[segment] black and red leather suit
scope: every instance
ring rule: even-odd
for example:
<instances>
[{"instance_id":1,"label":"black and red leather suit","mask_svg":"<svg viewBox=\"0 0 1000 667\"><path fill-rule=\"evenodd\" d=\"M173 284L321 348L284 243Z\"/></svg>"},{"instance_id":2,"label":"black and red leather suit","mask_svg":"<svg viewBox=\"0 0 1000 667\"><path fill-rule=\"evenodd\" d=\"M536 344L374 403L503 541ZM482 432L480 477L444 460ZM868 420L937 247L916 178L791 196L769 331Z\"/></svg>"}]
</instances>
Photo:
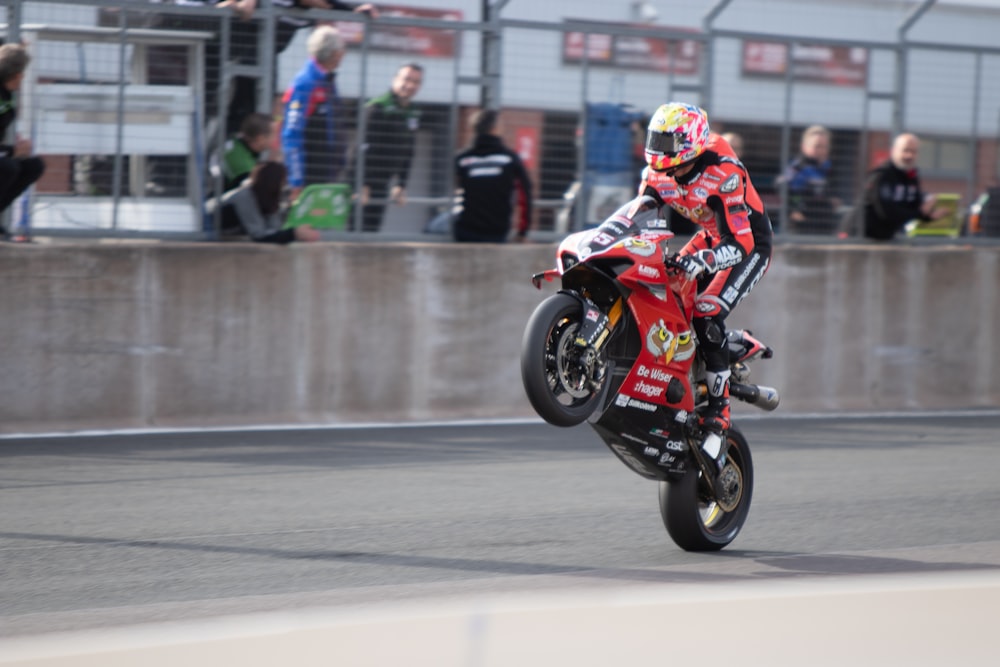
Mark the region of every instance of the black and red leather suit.
<instances>
[{"instance_id":1,"label":"black and red leather suit","mask_svg":"<svg viewBox=\"0 0 1000 667\"><path fill-rule=\"evenodd\" d=\"M726 141L712 133L705 151L693 161L693 168L686 174L674 177L648 168L644 171L638 197L629 212L630 217L652 206L668 206L701 227L681 251L679 255L693 255L701 250L711 249L715 256L715 272L700 276L693 323L710 377L722 375L719 382L727 381L729 364L725 333L725 319L754 287L767 270L771 259L773 231L762 200L748 177L747 171ZM720 395L724 387L710 387L709 394Z\"/></svg>"}]
</instances>

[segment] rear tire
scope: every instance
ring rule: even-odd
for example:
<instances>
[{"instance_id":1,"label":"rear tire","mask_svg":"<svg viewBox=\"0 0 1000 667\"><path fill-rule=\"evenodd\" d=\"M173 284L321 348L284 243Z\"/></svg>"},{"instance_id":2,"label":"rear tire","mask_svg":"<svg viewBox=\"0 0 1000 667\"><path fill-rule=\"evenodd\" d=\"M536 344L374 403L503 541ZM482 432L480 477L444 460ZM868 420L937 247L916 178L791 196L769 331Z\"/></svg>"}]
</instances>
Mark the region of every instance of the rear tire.
<instances>
[{"instance_id":1,"label":"rear tire","mask_svg":"<svg viewBox=\"0 0 1000 667\"><path fill-rule=\"evenodd\" d=\"M739 533L747 518L752 498L753 484L753 465L749 446L745 438L738 430L730 429L727 436L729 444L726 467L722 471L730 480L728 496L720 502L705 487L700 470L696 466L688 471L677 482L659 482L659 502L662 519L669 535L678 546L688 551L717 551L731 543Z\"/></svg>"},{"instance_id":2,"label":"rear tire","mask_svg":"<svg viewBox=\"0 0 1000 667\"><path fill-rule=\"evenodd\" d=\"M579 349L574 345L575 333L579 330L583 314L583 306L579 300L567 294L559 293L548 298L537 307L527 324L522 341L521 358L522 379L526 393L533 408L547 423L564 427L575 426L585 421L597 407L601 393L592 386L589 372L577 363Z\"/></svg>"}]
</instances>

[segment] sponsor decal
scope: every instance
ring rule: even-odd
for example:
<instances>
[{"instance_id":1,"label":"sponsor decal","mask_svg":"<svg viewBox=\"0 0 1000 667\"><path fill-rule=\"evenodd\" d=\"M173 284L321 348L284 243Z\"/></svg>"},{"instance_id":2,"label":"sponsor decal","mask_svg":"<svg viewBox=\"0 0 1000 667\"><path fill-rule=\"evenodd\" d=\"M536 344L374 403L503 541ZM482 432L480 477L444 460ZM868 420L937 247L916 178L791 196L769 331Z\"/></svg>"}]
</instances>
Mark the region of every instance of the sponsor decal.
<instances>
[{"instance_id":1,"label":"sponsor decal","mask_svg":"<svg viewBox=\"0 0 1000 667\"><path fill-rule=\"evenodd\" d=\"M672 451L681 452L685 451L686 447L685 443L681 441L675 440L667 440L663 445L665 449Z\"/></svg>"},{"instance_id":2,"label":"sponsor decal","mask_svg":"<svg viewBox=\"0 0 1000 667\"><path fill-rule=\"evenodd\" d=\"M633 441L643 445L649 445L648 441L639 438L628 433L620 433L620 436L625 439Z\"/></svg>"},{"instance_id":3,"label":"sponsor decal","mask_svg":"<svg viewBox=\"0 0 1000 667\"><path fill-rule=\"evenodd\" d=\"M624 245L625 249L631 253L643 257L650 257L656 253L656 246L648 241L636 238L625 239Z\"/></svg>"},{"instance_id":4,"label":"sponsor decal","mask_svg":"<svg viewBox=\"0 0 1000 667\"><path fill-rule=\"evenodd\" d=\"M586 315L586 319L595 322L599 321L600 313L597 309L589 309Z\"/></svg>"},{"instance_id":5,"label":"sponsor decal","mask_svg":"<svg viewBox=\"0 0 1000 667\"><path fill-rule=\"evenodd\" d=\"M719 192L725 194L734 192L740 187L740 178L738 174L732 174L719 188Z\"/></svg>"},{"instance_id":6,"label":"sponsor decal","mask_svg":"<svg viewBox=\"0 0 1000 667\"><path fill-rule=\"evenodd\" d=\"M637 370L637 374L639 377L646 378L660 382L669 383L673 378L673 376L659 368L654 367L650 368L642 364L640 364Z\"/></svg>"},{"instance_id":7,"label":"sponsor decal","mask_svg":"<svg viewBox=\"0 0 1000 667\"><path fill-rule=\"evenodd\" d=\"M656 405L640 400L624 394L619 394L615 402L617 406L639 409L648 412L654 412L658 409Z\"/></svg>"},{"instance_id":8,"label":"sponsor decal","mask_svg":"<svg viewBox=\"0 0 1000 667\"><path fill-rule=\"evenodd\" d=\"M749 216L744 207L744 210L731 216L730 221L730 225L738 234L745 232L749 233L750 229Z\"/></svg>"},{"instance_id":9,"label":"sponsor decal","mask_svg":"<svg viewBox=\"0 0 1000 667\"><path fill-rule=\"evenodd\" d=\"M658 218L647 223L647 227L651 229L666 229L668 226L668 222L666 219L662 219Z\"/></svg>"},{"instance_id":10,"label":"sponsor decal","mask_svg":"<svg viewBox=\"0 0 1000 667\"><path fill-rule=\"evenodd\" d=\"M674 416L675 421L681 423L685 423L689 417L689 413L685 410L678 410Z\"/></svg>"},{"instance_id":11,"label":"sponsor decal","mask_svg":"<svg viewBox=\"0 0 1000 667\"><path fill-rule=\"evenodd\" d=\"M597 245L606 246L610 244L614 241L614 237L606 233L602 232L595 236L592 242Z\"/></svg>"},{"instance_id":12,"label":"sponsor decal","mask_svg":"<svg viewBox=\"0 0 1000 667\"><path fill-rule=\"evenodd\" d=\"M707 190L701 187L697 187L693 189L693 194L697 197L701 199L707 199L709 194Z\"/></svg>"},{"instance_id":13,"label":"sponsor decal","mask_svg":"<svg viewBox=\"0 0 1000 667\"><path fill-rule=\"evenodd\" d=\"M731 286L729 287L723 292L722 297L727 303L732 304L737 297L738 299L738 290Z\"/></svg>"},{"instance_id":14,"label":"sponsor decal","mask_svg":"<svg viewBox=\"0 0 1000 667\"><path fill-rule=\"evenodd\" d=\"M640 379L633 387L633 391L644 396L651 398L659 398L665 393L665 387L646 383Z\"/></svg>"},{"instance_id":15,"label":"sponsor decal","mask_svg":"<svg viewBox=\"0 0 1000 667\"><path fill-rule=\"evenodd\" d=\"M674 340L674 334L666 328L665 322L661 319L658 324L654 324L650 329L647 335L646 340L647 350L655 357L660 357L672 352Z\"/></svg>"},{"instance_id":16,"label":"sponsor decal","mask_svg":"<svg viewBox=\"0 0 1000 667\"><path fill-rule=\"evenodd\" d=\"M459 164L463 167L470 167L487 165L497 167L509 164L513 158L505 154L494 154L485 156L469 156L461 159Z\"/></svg>"},{"instance_id":17,"label":"sponsor decal","mask_svg":"<svg viewBox=\"0 0 1000 667\"><path fill-rule=\"evenodd\" d=\"M644 454L648 456L655 457L660 454L659 450L655 447L647 446L644 450Z\"/></svg>"},{"instance_id":18,"label":"sponsor decal","mask_svg":"<svg viewBox=\"0 0 1000 667\"><path fill-rule=\"evenodd\" d=\"M696 310L703 313L708 313L713 311L716 309L716 305L714 303L707 301L700 301L696 303Z\"/></svg>"},{"instance_id":19,"label":"sponsor decal","mask_svg":"<svg viewBox=\"0 0 1000 667\"><path fill-rule=\"evenodd\" d=\"M724 202L726 205L743 204L743 195L737 195L736 196L732 196L724 198Z\"/></svg>"},{"instance_id":20,"label":"sponsor decal","mask_svg":"<svg viewBox=\"0 0 1000 667\"><path fill-rule=\"evenodd\" d=\"M736 248L731 245L722 245L714 250L716 262L719 269L727 268L740 262L742 258L741 254Z\"/></svg>"},{"instance_id":21,"label":"sponsor decal","mask_svg":"<svg viewBox=\"0 0 1000 667\"><path fill-rule=\"evenodd\" d=\"M700 205L699 205L691 211L690 217L695 220L706 220L710 218L714 218L714 214L708 209Z\"/></svg>"},{"instance_id":22,"label":"sponsor decal","mask_svg":"<svg viewBox=\"0 0 1000 667\"><path fill-rule=\"evenodd\" d=\"M762 257L756 252L752 254L752 255L747 265L737 278L733 285L737 288L741 287L744 282L749 276Z\"/></svg>"},{"instance_id":23,"label":"sponsor decal","mask_svg":"<svg viewBox=\"0 0 1000 667\"><path fill-rule=\"evenodd\" d=\"M665 465L673 462L677 458L669 453L664 452L658 461L659 465Z\"/></svg>"},{"instance_id":24,"label":"sponsor decal","mask_svg":"<svg viewBox=\"0 0 1000 667\"><path fill-rule=\"evenodd\" d=\"M633 398L629 400L628 407L637 409L648 412L655 412L657 408L656 405Z\"/></svg>"},{"instance_id":25,"label":"sponsor decal","mask_svg":"<svg viewBox=\"0 0 1000 667\"><path fill-rule=\"evenodd\" d=\"M760 271L755 274L750 284L745 291L743 291L738 300L734 306L744 299L754 288L766 271L769 261L766 259Z\"/></svg>"},{"instance_id":26,"label":"sponsor decal","mask_svg":"<svg viewBox=\"0 0 1000 667\"><path fill-rule=\"evenodd\" d=\"M659 279L661 276L660 271L656 268L651 266L640 264L638 267L638 273L643 276L653 279Z\"/></svg>"}]
</instances>

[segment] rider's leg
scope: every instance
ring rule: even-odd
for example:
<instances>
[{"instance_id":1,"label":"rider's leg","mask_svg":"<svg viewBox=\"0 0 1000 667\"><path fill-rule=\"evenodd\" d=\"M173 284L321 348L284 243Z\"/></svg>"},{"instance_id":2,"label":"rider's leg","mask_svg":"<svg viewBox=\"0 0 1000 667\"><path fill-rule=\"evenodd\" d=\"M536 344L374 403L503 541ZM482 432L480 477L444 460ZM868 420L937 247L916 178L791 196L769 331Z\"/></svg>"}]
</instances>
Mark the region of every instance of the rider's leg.
<instances>
[{"instance_id":1,"label":"rider's leg","mask_svg":"<svg viewBox=\"0 0 1000 667\"><path fill-rule=\"evenodd\" d=\"M699 340L699 347L706 365L706 379L708 387L708 405L700 416L700 422L704 428L721 434L730 428L729 382L730 374L724 317L722 313L706 317L696 317L693 324Z\"/></svg>"},{"instance_id":2,"label":"rider's leg","mask_svg":"<svg viewBox=\"0 0 1000 667\"><path fill-rule=\"evenodd\" d=\"M753 288L766 271L770 261L770 246L757 247L739 264L716 273L705 288L699 291L693 324L699 340L699 347L706 365L706 377L708 384L708 405L701 417L701 423L707 429L720 433L728 430L730 423L729 388L730 364L726 334L725 319L729 314Z\"/></svg>"}]
</instances>

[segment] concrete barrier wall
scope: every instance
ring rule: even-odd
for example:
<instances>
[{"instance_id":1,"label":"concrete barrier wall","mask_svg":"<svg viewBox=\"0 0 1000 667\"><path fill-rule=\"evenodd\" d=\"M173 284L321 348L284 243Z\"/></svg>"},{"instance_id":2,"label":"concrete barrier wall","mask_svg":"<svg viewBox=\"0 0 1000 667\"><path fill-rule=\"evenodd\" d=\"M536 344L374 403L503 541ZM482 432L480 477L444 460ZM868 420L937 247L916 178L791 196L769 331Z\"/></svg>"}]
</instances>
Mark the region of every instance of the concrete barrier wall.
<instances>
[{"instance_id":1,"label":"concrete barrier wall","mask_svg":"<svg viewBox=\"0 0 1000 667\"><path fill-rule=\"evenodd\" d=\"M319 244L283 247L243 244L180 244L116 245L72 244L0 247L3 270L0 432L21 432L71 429L525 417L534 415L523 394L519 369L520 336L531 311L556 285L535 291L529 276L554 264L554 245L460 246L449 244ZM1000 397L1000 364L993 340L1000 327L998 247L778 246L768 275L730 319L730 325L750 328L776 350L775 360L756 364L752 379L781 389L784 412L995 407Z\"/></svg>"}]
</instances>

